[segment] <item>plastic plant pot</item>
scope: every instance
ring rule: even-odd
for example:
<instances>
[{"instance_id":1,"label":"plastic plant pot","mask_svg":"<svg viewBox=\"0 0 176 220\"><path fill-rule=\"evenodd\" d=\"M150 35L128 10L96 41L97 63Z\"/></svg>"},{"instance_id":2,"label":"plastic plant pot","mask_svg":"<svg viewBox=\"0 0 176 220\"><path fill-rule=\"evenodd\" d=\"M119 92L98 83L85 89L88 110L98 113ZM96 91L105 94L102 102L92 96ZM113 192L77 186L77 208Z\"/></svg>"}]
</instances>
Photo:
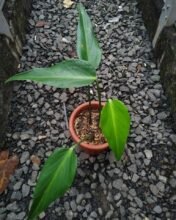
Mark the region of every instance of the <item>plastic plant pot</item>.
<instances>
[{"instance_id":1,"label":"plastic plant pot","mask_svg":"<svg viewBox=\"0 0 176 220\"><path fill-rule=\"evenodd\" d=\"M80 139L76 133L75 130L74 125L75 127L75 120L79 115L82 112L89 109L89 101L78 106L72 113L69 120L69 128L72 139L77 143L79 143L80 141ZM89 143L82 142L80 143L80 147L86 152L92 155L96 155L108 149L108 143L100 144L97 145ZM98 101L91 101L91 109L98 110L99 106L99 105Z\"/></svg>"}]
</instances>

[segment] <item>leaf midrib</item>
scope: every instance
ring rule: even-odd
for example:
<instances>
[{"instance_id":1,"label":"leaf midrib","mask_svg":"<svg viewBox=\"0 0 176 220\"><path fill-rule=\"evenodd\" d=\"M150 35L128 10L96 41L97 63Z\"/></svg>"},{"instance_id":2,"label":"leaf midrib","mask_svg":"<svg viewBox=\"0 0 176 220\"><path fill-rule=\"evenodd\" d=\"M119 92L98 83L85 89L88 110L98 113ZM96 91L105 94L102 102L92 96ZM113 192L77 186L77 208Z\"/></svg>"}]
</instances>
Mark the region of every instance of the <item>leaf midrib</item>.
<instances>
[{"instance_id":1,"label":"leaf midrib","mask_svg":"<svg viewBox=\"0 0 176 220\"><path fill-rule=\"evenodd\" d=\"M117 138L116 137L117 132L118 133L116 128L118 127L115 125L115 118L113 110L113 108L112 104L114 103L110 102L110 103L111 114L109 115L112 115L113 131L115 138L116 145L118 145Z\"/></svg>"},{"instance_id":2,"label":"leaf midrib","mask_svg":"<svg viewBox=\"0 0 176 220\"><path fill-rule=\"evenodd\" d=\"M85 58L88 62L88 55L87 44L87 40L85 32L84 23L84 17L82 9L83 10L81 7L81 14L80 12L81 17L80 15L80 21L82 24L83 31L82 34L83 32L83 37L85 45L86 51L86 58Z\"/></svg>"},{"instance_id":3,"label":"leaf midrib","mask_svg":"<svg viewBox=\"0 0 176 220\"><path fill-rule=\"evenodd\" d=\"M80 77L76 76L78 77L73 76L75 77L68 76L70 77L63 76L59 77L61 76L57 77L59 76L55 77L56 76L51 76L47 77L49 76L45 77L46 76L39 77L31 76L34 78L30 80L39 79L46 79L51 80L52 79L56 79L60 80L61 78L61 80L66 79L70 79L75 80L73 79L78 80L83 80L88 79L86 80L92 79L96 79L96 77L92 76L86 76L82 77L84 76ZM16 77L15 76L10 79L15 79ZM18 77L21 75L17 75ZM23 77L22 74L21 77Z\"/></svg>"}]
</instances>

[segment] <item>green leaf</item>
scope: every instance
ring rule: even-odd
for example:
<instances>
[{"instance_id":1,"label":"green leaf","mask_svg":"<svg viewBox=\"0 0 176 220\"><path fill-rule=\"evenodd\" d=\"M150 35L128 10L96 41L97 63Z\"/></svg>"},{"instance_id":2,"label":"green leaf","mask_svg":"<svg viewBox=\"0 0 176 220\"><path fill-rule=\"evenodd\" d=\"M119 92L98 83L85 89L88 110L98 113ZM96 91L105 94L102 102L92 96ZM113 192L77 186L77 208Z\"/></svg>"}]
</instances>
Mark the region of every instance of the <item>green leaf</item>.
<instances>
[{"instance_id":1,"label":"green leaf","mask_svg":"<svg viewBox=\"0 0 176 220\"><path fill-rule=\"evenodd\" d=\"M101 50L98 44L98 42L93 32L91 21L82 4L79 4L78 7L79 15L79 19L77 31L77 52L78 56L80 59L88 61L95 69L98 68L99 65L101 60Z\"/></svg>"},{"instance_id":2,"label":"green leaf","mask_svg":"<svg viewBox=\"0 0 176 220\"><path fill-rule=\"evenodd\" d=\"M117 100L113 100L109 99L104 107L103 107L100 118L100 126L105 137L117 160L120 160L125 148L125 146L129 132L130 124L130 116L127 108L121 101Z\"/></svg>"},{"instance_id":3,"label":"green leaf","mask_svg":"<svg viewBox=\"0 0 176 220\"><path fill-rule=\"evenodd\" d=\"M94 82L95 79L96 81L96 72L95 70L88 62L80 60L74 59L76 60L69 60L59 63L47 68L35 68L31 70L17 74L9 78L6 82L17 80L30 80L59 88L67 88L80 87L84 86L89 85Z\"/></svg>"},{"instance_id":4,"label":"green leaf","mask_svg":"<svg viewBox=\"0 0 176 220\"><path fill-rule=\"evenodd\" d=\"M76 155L74 151L74 147L68 149L64 148L58 150L58 149L49 157L44 166L39 177L39 179L34 192L34 196L32 206L29 213L28 218L30 220L34 219L36 217L43 211L55 200L59 197L60 197L68 190L72 183L74 179L76 171L77 165L77 159Z\"/></svg>"}]
</instances>

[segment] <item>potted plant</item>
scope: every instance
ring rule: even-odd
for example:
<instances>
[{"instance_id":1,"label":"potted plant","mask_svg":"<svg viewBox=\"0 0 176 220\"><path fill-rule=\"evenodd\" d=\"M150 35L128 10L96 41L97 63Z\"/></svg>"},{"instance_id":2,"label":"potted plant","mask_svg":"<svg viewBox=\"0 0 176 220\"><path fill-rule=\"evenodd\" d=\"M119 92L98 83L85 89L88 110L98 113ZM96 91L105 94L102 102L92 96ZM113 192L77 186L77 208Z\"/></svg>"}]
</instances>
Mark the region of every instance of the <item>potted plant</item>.
<instances>
[{"instance_id":1,"label":"potted plant","mask_svg":"<svg viewBox=\"0 0 176 220\"><path fill-rule=\"evenodd\" d=\"M77 167L77 157L74 150L77 146L81 145L87 151L94 154L101 152L109 147L113 152L117 160L120 160L123 154L129 132L130 124L130 117L127 108L124 103L116 99L108 99L105 104L101 102L101 93L98 80L96 74L96 70L101 62L101 51L96 38L93 32L91 21L84 8L80 3L78 7L79 15L79 19L77 33L77 51L78 59L73 59L64 61L47 68L34 68L31 70L14 75L5 82L8 82L18 80L30 80L59 88L68 88L88 86L93 84L96 88L98 96L98 101L91 101L90 88L89 91L89 102L81 105L73 112L70 118L69 124L72 137L76 143L69 148L63 147L55 150L53 154L47 159L40 174L34 193L33 202L28 215L28 219L34 219L55 200L63 195L70 187L74 179ZM90 129L86 130L82 127L84 123L86 128L91 126L96 127L94 132ZM98 132L98 138L95 132ZM97 144L98 141L101 142Z\"/></svg>"}]
</instances>

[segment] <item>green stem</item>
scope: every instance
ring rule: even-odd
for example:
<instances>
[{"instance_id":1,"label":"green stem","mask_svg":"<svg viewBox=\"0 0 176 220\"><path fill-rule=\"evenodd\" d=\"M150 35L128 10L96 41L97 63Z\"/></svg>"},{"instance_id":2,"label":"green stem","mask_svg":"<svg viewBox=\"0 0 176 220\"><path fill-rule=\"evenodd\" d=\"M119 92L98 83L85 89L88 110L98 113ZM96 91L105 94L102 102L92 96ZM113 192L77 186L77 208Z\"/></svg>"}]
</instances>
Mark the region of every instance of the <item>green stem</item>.
<instances>
[{"instance_id":1,"label":"green stem","mask_svg":"<svg viewBox=\"0 0 176 220\"><path fill-rule=\"evenodd\" d=\"M98 82L98 80L96 80L97 91L98 95L99 109L99 120L100 118L102 106L101 103L101 92Z\"/></svg>"},{"instance_id":2,"label":"green stem","mask_svg":"<svg viewBox=\"0 0 176 220\"><path fill-rule=\"evenodd\" d=\"M91 99L90 86L88 86L88 96L89 106L88 111L89 109L89 124L91 125L92 124L92 120L91 109Z\"/></svg>"},{"instance_id":3,"label":"green stem","mask_svg":"<svg viewBox=\"0 0 176 220\"><path fill-rule=\"evenodd\" d=\"M79 146L82 142L86 141L87 139L86 138L81 140L77 143L75 144L70 148L74 149Z\"/></svg>"}]
</instances>

